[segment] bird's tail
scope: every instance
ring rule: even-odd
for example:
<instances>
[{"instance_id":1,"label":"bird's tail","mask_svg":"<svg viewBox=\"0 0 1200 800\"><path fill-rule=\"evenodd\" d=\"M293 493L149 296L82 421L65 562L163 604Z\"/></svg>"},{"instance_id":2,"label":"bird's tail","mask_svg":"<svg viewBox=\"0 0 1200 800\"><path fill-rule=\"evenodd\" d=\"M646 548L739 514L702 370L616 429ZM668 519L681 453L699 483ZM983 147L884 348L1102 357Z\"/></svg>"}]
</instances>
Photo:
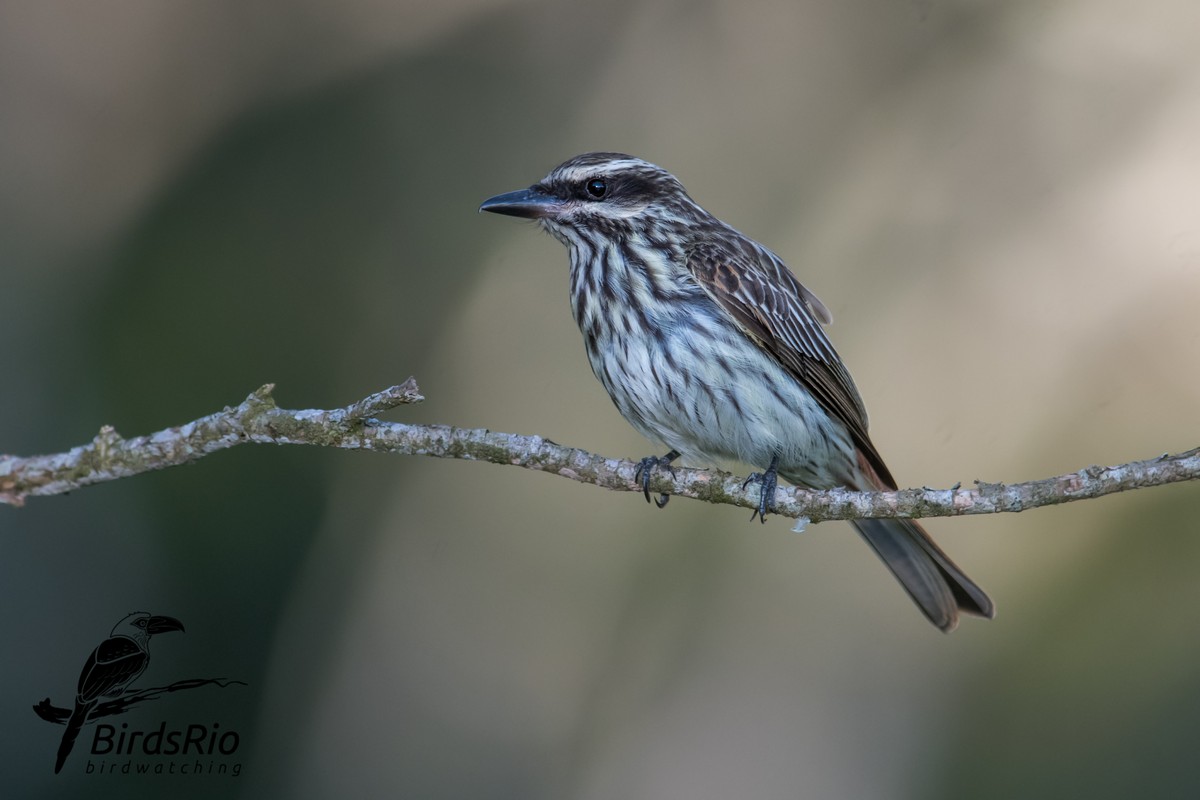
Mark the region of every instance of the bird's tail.
<instances>
[{"instance_id":1,"label":"bird's tail","mask_svg":"<svg viewBox=\"0 0 1200 800\"><path fill-rule=\"evenodd\" d=\"M994 606L987 594L964 574L931 539L917 522L907 519L862 519L853 521L854 526L880 557L930 621L944 632L951 632L958 624L958 611L987 618L994 617Z\"/></svg>"},{"instance_id":2,"label":"bird's tail","mask_svg":"<svg viewBox=\"0 0 1200 800\"><path fill-rule=\"evenodd\" d=\"M74 709L69 719L59 747L54 771L56 774L60 772L73 747L74 743L84 724L88 715L95 703L84 703L76 702Z\"/></svg>"}]
</instances>

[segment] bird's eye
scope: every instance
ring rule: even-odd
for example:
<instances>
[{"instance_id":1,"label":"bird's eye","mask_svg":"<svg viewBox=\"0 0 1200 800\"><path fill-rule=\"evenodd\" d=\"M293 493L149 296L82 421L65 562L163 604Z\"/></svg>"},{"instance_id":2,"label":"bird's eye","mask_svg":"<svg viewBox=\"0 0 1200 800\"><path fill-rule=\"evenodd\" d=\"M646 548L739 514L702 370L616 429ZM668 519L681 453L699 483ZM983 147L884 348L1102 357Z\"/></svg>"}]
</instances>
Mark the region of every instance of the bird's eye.
<instances>
[{"instance_id":1,"label":"bird's eye","mask_svg":"<svg viewBox=\"0 0 1200 800\"><path fill-rule=\"evenodd\" d=\"M585 188L588 194L595 199L603 198L607 192L607 185L605 181L599 178L595 178L588 181Z\"/></svg>"}]
</instances>

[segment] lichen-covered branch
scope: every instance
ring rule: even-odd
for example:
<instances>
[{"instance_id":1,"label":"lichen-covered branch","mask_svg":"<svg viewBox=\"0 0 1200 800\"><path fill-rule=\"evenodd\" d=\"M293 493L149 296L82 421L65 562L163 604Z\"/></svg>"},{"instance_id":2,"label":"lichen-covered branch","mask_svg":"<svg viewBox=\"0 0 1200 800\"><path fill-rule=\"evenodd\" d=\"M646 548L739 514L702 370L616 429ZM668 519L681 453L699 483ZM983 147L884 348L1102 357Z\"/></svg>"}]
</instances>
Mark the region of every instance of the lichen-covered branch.
<instances>
[{"instance_id":1,"label":"lichen-covered branch","mask_svg":"<svg viewBox=\"0 0 1200 800\"><path fill-rule=\"evenodd\" d=\"M277 407L268 383L237 406L151 435L125 439L106 425L90 443L59 454L25 457L0 455L0 503L21 506L27 497L58 494L95 484L194 461L210 453L244 443L300 444L482 461L524 467L615 490L642 491L634 476L637 464L555 444L541 437L435 425L414 425L376 420L374 414L423 400L412 377L404 383L372 395L345 408L330 410L287 410ZM893 492L860 492L841 489L818 491L780 487L775 498L777 514L810 521L875 517L922 517L1013 512L1146 487L1200 478L1200 447L1186 452L1113 467L1089 467L1067 475L1010 485L976 482L974 488L910 489ZM758 487L743 487L744 479L723 472L679 468L673 474L654 475L650 490L707 501L753 508L758 503Z\"/></svg>"}]
</instances>

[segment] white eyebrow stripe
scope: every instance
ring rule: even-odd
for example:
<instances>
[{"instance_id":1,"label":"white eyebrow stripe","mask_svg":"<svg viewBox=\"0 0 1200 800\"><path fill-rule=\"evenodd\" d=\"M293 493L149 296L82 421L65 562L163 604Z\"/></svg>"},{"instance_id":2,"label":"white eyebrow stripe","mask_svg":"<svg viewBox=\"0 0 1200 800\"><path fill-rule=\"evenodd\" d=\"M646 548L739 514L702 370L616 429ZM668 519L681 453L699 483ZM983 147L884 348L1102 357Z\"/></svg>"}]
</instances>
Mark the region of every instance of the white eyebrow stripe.
<instances>
[{"instance_id":1,"label":"white eyebrow stripe","mask_svg":"<svg viewBox=\"0 0 1200 800\"><path fill-rule=\"evenodd\" d=\"M609 174L625 170L638 169L644 169L650 166L647 162L639 159L625 159L623 160L616 160L588 166L575 166L557 173L551 173L552 177L570 182L579 180L599 174Z\"/></svg>"}]
</instances>

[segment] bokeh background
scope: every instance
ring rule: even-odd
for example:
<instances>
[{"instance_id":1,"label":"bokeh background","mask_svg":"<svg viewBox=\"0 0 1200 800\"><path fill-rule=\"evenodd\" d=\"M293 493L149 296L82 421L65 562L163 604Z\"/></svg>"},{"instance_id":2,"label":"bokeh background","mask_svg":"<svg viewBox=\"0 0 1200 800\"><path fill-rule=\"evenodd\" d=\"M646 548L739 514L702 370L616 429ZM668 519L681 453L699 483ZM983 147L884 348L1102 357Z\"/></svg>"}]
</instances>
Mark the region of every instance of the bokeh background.
<instances>
[{"instance_id":1,"label":"bokeh background","mask_svg":"<svg viewBox=\"0 0 1200 800\"><path fill-rule=\"evenodd\" d=\"M276 3L213 2L4 3L0 12L0 452L55 452L89 440L104 423L131 437L213 412L272 380L285 407L337 407L415 374L429 401L389 417L535 434L616 456L641 457L651 449L620 418L590 373L568 310L565 252L530 225L474 213L482 198L531 183L564 158L593 148L629 151L672 169L706 208L778 251L835 314L831 332L872 412L873 436L903 485L1022 480L1185 449L1200 444L1200 7L1190 0L1015 2L911 0L557 2L318 0ZM834 798L1195 797L1200 785L1193 747L1200 720L1200 486L1181 485L1024 514L930 522L939 542L998 600L999 618L938 635L845 524L827 523L796 536L782 518L751 527L746 512L678 500L659 513L640 499L498 466L260 445L217 454L196 464L0 510L1 778L4 797ZM188 631L156 638L142 687L189 677L235 677L248 686L172 694L127 716L132 727L200 722L239 732L240 777L85 775L87 730L62 775L50 772L60 733L29 710L43 696L68 705L84 658L116 621L137 608L179 617Z\"/></svg>"}]
</instances>

